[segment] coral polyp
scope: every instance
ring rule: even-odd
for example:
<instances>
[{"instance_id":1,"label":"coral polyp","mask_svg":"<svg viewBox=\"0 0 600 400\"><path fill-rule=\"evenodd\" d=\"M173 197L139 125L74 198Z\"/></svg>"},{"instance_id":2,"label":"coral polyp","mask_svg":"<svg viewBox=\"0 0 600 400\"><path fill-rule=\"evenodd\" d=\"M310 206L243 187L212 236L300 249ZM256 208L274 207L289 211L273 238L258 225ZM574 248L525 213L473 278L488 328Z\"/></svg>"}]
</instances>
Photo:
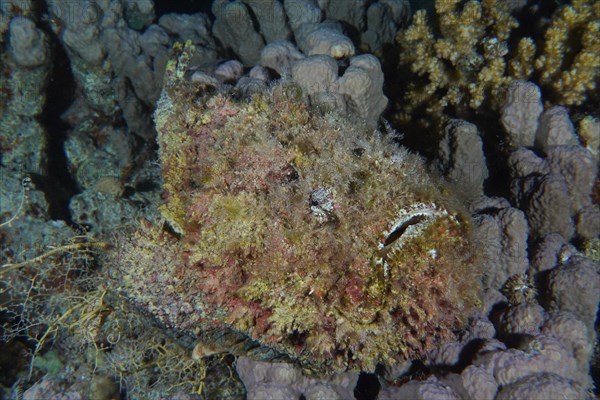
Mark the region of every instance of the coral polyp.
<instances>
[{"instance_id":1,"label":"coral polyp","mask_svg":"<svg viewBox=\"0 0 600 400\"><path fill-rule=\"evenodd\" d=\"M165 193L162 214L176 235L149 226L122 240L118 274L144 277L140 279L122 279L131 298L148 305L161 320L178 329L199 332L216 327L232 329L297 360L307 367L324 371L374 370L378 363L393 364L405 359L419 357L460 327L478 300L479 282L470 235L470 222L465 213L437 188L438 184L428 176L421 158L398 146L391 138L357 121L351 121L333 113L323 114L307 107L284 83L242 102L223 94L207 95L201 86L187 81L174 62L168 66L168 80L156 115Z\"/></svg>"}]
</instances>

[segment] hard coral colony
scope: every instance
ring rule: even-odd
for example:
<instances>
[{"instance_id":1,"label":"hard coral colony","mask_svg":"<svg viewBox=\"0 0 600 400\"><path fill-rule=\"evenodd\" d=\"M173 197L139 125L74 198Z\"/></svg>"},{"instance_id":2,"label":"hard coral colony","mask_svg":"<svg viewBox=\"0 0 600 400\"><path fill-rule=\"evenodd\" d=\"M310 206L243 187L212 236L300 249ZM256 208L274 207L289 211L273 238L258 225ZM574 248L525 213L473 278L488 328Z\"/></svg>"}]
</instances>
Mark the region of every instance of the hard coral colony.
<instances>
[{"instance_id":1,"label":"hard coral colony","mask_svg":"<svg viewBox=\"0 0 600 400\"><path fill-rule=\"evenodd\" d=\"M426 125L443 120L452 114L465 118L473 115L471 111L484 112L489 109L498 109L504 99L507 86L516 80L533 80L541 86L546 97L556 104L568 106L581 105L590 95L595 96L596 83L600 74L600 1L575 0L558 8L544 28L538 40L525 36L514 42L516 28L526 31L532 27L521 27L510 8L520 8L511 2L488 0L463 2L459 0L435 0L435 14L429 17L424 9L414 12L411 26L398 32L397 39L400 49L400 66L404 73L411 76L400 105L399 122L408 123L415 119ZM424 113L430 118L422 119Z\"/></svg>"},{"instance_id":2,"label":"hard coral colony","mask_svg":"<svg viewBox=\"0 0 600 400\"><path fill-rule=\"evenodd\" d=\"M436 188L436 183L427 174L422 160L371 128L332 113L315 113L298 98L298 86L282 82L268 93L254 96L251 101L236 101L221 94L207 95L201 84L188 81L184 63L194 49L187 44L178 59L168 65L165 87L156 114L165 196L162 212L173 234L150 225L123 241L119 261L126 286L132 298L144 299L162 320L174 328L204 330L216 326L236 329L263 344L300 361L306 368L329 372L351 369L373 371L379 362L392 365L406 359L420 356L458 329L478 300L479 278L475 270L468 217ZM134 275L148 273L157 278L140 284ZM165 313L162 304L175 304Z\"/></svg>"}]
</instances>

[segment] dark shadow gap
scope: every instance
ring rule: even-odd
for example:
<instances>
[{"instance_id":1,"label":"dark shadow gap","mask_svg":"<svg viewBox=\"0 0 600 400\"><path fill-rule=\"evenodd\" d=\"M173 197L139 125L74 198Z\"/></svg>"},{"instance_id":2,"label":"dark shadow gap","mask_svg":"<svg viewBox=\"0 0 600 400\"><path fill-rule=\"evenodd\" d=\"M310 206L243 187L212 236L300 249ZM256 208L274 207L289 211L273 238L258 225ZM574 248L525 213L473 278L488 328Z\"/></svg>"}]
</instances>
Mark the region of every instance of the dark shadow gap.
<instances>
[{"instance_id":1,"label":"dark shadow gap","mask_svg":"<svg viewBox=\"0 0 600 400\"><path fill-rule=\"evenodd\" d=\"M367 400L376 399L378 395L381 388L381 385L376 375L368 373L361 372L356 386L354 390L354 395L357 400Z\"/></svg>"},{"instance_id":2,"label":"dark shadow gap","mask_svg":"<svg viewBox=\"0 0 600 400\"><path fill-rule=\"evenodd\" d=\"M212 1L184 0L173 1L171 0L156 0L154 3L155 10L157 18L160 18L163 14L176 13L192 14L200 12L211 15L211 9Z\"/></svg>"},{"instance_id":3,"label":"dark shadow gap","mask_svg":"<svg viewBox=\"0 0 600 400\"><path fill-rule=\"evenodd\" d=\"M40 24L43 29L49 37L53 56L53 63L46 89L46 101L40 123L46 128L47 142L46 152L47 160L44 175L37 178L41 181L35 183L44 193L49 206L50 219L63 220L69 224L73 223L70 216L69 204L71 197L81 192L77 183L69 171L64 147L64 143L67 137L67 133L70 128L61 118L62 114L67 110L74 101L76 85L70 66L69 58L57 37L48 26Z\"/></svg>"}]
</instances>

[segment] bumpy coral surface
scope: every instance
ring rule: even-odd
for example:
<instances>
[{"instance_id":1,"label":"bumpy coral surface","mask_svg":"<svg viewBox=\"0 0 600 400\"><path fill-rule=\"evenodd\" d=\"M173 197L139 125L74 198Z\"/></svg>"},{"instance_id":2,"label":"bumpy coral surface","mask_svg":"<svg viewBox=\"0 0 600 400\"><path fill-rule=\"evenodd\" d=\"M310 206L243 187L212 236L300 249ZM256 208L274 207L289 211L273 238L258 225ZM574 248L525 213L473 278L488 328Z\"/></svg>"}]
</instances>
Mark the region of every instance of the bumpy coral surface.
<instances>
[{"instance_id":1,"label":"bumpy coral surface","mask_svg":"<svg viewBox=\"0 0 600 400\"><path fill-rule=\"evenodd\" d=\"M398 147L392 140L356 121L352 124L333 114L322 115L301 103L297 86L284 84L274 87L271 94L256 96L250 101L237 102L223 95L205 95L200 84L192 84L184 76L187 46L178 62L169 64L166 84L156 115L165 192L162 213L177 237L150 229L141 230L128 240L118 262L132 297L148 303L167 323L181 329L204 329L209 326L231 327L314 368L327 371L353 369L373 370L378 362L389 364L420 355L448 337L462 324L468 311L477 303L479 279L474 266L475 255L469 239L469 221L451 201L446 199L427 175L421 159Z\"/></svg>"}]
</instances>

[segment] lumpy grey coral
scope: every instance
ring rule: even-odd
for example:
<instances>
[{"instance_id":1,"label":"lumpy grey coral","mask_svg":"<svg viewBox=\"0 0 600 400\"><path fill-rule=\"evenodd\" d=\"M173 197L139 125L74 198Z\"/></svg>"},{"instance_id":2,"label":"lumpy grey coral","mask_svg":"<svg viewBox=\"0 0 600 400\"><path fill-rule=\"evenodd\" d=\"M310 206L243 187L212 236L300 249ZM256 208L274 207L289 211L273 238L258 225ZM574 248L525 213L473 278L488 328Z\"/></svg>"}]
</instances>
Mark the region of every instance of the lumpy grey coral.
<instances>
[{"instance_id":1,"label":"lumpy grey coral","mask_svg":"<svg viewBox=\"0 0 600 400\"><path fill-rule=\"evenodd\" d=\"M582 390L567 379L552 373L543 373L541 374L529 376L517 382L502 388L495 399L498 400L521 399L543 400L552 398L560 393L561 399L570 400L580 399L583 394Z\"/></svg>"},{"instance_id":2,"label":"lumpy grey coral","mask_svg":"<svg viewBox=\"0 0 600 400\"><path fill-rule=\"evenodd\" d=\"M371 123L377 120L388 104L388 100L383 93L384 76L379 61L374 56L367 54L354 57L350 59L350 65L338 81L338 88L337 92L348 99L347 103L349 110L364 118Z\"/></svg>"},{"instance_id":3,"label":"lumpy grey coral","mask_svg":"<svg viewBox=\"0 0 600 400\"><path fill-rule=\"evenodd\" d=\"M530 147L534 144L536 132L538 128L538 119L543 110L543 106L542 102L540 89L534 83L523 81L515 81L508 85L505 103L501 111L501 123L507 135L507 141L509 145L515 147L526 146Z\"/></svg>"},{"instance_id":4,"label":"lumpy grey coral","mask_svg":"<svg viewBox=\"0 0 600 400\"><path fill-rule=\"evenodd\" d=\"M542 113L539 119L539 125L536 133L535 144L536 149L537 149L546 155L553 146L578 144L577 138L575 134L575 130L566 108L561 106L555 106Z\"/></svg>"},{"instance_id":5,"label":"lumpy grey coral","mask_svg":"<svg viewBox=\"0 0 600 400\"><path fill-rule=\"evenodd\" d=\"M588 328L585 323L574 314L568 311L555 311L549 313L548 317L542 327L542 334L554 337L562 343L565 347L571 351L577 362L578 368L582 381L586 381L587 370L589 366L590 359L593 353L593 346L591 340L594 335Z\"/></svg>"},{"instance_id":6,"label":"lumpy grey coral","mask_svg":"<svg viewBox=\"0 0 600 400\"><path fill-rule=\"evenodd\" d=\"M154 106L161 88L164 69L173 39L190 40L197 46L205 62L216 60L215 42L210 33L208 18L200 13L188 16L163 15L158 24L149 25L142 33L128 25L127 18L140 28L146 26L148 18L154 19L152 10L144 2L132 7L130 2L115 0L104 2L74 3L63 0L53 1L49 10L53 22L52 26L70 56L71 67L88 106L105 118L117 118L121 109L130 130L145 138L152 138L153 131L146 108ZM134 18L143 18L134 22L131 12L143 13Z\"/></svg>"},{"instance_id":7,"label":"lumpy grey coral","mask_svg":"<svg viewBox=\"0 0 600 400\"><path fill-rule=\"evenodd\" d=\"M249 6L253 13L260 28L260 32L266 43L270 43L274 41L289 39L291 35L290 29L287 23L283 4L278 0L242 0Z\"/></svg>"},{"instance_id":8,"label":"lumpy grey coral","mask_svg":"<svg viewBox=\"0 0 600 400\"><path fill-rule=\"evenodd\" d=\"M423 400L460 400L458 394L449 386L443 383L433 376L424 381L412 381L400 387L390 387L382 390L379 395L378 399L383 400L391 400L404 398L408 399Z\"/></svg>"},{"instance_id":9,"label":"lumpy grey coral","mask_svg":"<svg viewBox=\"0 0 600 400\"><path fill-rule=\"evenodd\" d=\"M444 128L445 135L438 145L438 167L441 171L449 180L457 185L458 190L463 191L467 198L481 196L483 193L483 184L488 175L488 171L483 152L483 144L476 126L465 121L457 120L450 120Z\"/></svg>"},{"instance_id":10,"label":"lumpy grey coral","mask_svg":"<svg viewBox=\"0 0 600 400\"><path fill-rule=\"evenodd\" d=\"M508 163L511 177L510 186L511 195L512 199L519 208L525 208L529 199L528 195L540 177L550 173L550 168L546 160L540 157L533 151L525 147L521 147L514 150L510 155L508 159Z\"/></svg>"},{"instance_id":11,"label":"lumpy grey coral","mask_svg":"<svg viewBox=\"0 0 600 400\"><path fill-rule=\"evenodd\" d=\"M25 215L26 211L34 215L46 215L49 205L43 194L31 178L32 173L38 176L45 174L47 162L48 134L44 121L44 109L47 103L45 93L48 86L48 79L52 64L48 35L37 27L30 14L33 6L28 2L22 2L20 16L11 8L11 4L0 2L0 37L0 46L7 51L0 51L0 129L0 203L0 227ZM25 225L32 229L36 222L32 217Z\"/></svg>"},{"instance_id":12,"label":"lumpy grey coral","mask_svg":"<svg viewBox=\"0 0 600 400\"><path fill-rule=\"evenodd\" d=\"M533 274L549 270L561 264L569 259L576 251L575 247L566 241L564 237L557 233L551 233L541 238L536 245L532 254L531 261L531 271Z\"/></svg>"},{"instance_id":13,"label":"lumpy grey coral","mask_svg":"<svg viewBox=\"0 0 600 400\"><path fill-rule=\"evenodd\" d=\"M366 17L367 30L361 36L363 47L367 50L381 56L386 44L392 43L400 27L406 26L410 15L410 3L405 0L382 0L371 3L368 7Z\"/></svg>"},{"instance_id":14,"label":"lumpy grey coral","mask_svg":"<svg viewBox=\"0 0 600 400\"><path fill-rule=\"evenodd\" d=\"M567 186L567 193L569 194L571 215L574 215L592 204L590 196L592 192L598 172L598 163L587 149L577 145L565 145L552 148L548 153L547 159L552 172L559 174L563 177ZM600 230L596 234L600 234Z\"/></svg>"},{"instance_id":15,"label":"lumpy grey coral","mask_svg":"<svg viewBox=\"0 0 600 400\"><path fill-rule=\"evenodd\" d=\"M15 17L10 21L9 29L10 43L9 41L11 55L18 65L22 67L36 67L42 65L48 61L49 54L48 41L45 34L35 26L35 23L26 17Z\"/></svg>"},{"instance_id":16,"label":"lumpy grey coral","mask_svg":"<svg viewBox=\"0 0 600 400\"><path fill-rule=\"evenodd\" d=\"M338 29L334 29L332 26L328 26L324 24L315 24L304 28L298 42L299 48L306 54L310 56L315 55L327 55L333 58L338 59L348 58L355 55L355 48L353 42Z\"/></svg>"},{"instance_id":17,"label":"lumpy grey coral","mask_svg":"<svg viewBox=\"0 0 600 400\"><path fill-rule=\"evenodd\" d=\"M302 90L303 95L310 99L313 104L318 105L325 103L332 104L334 109L339 109L340 106L363 118L371 125L375 124L379 116L387 105L388 101L383 92L383 73L378 60L373 55L365 55L355 56L350 59L350 64L341 77L337 76L339 68L334 58L324 55L303 58L292 65L292 80L297 83Z\"/></svg>"},{"instance_id":18,"label":"lumpy grey coral","mask_svg":"<svg viewBox=\"0 0 600 400\"><path fill-rule=\"evenodd\" d=\"M353 391L358 379L358 374L354 372L343 373L325 379L311 378L304 376L300 368L289 363L274 363L254 361L246 357L239 357L236 362L236 370L245 386L247 391L247 398L250 400L296 398L303 397L307 399L349 399L353 397Z\"/></svg>"},{"instance_id":19,"label":"lumpy grey coral","mask_svg":"<svg viewBox=\"0 0 600 400\"><path fill-rule=\"evenodd\" d=\"M237 82L242 76L244 71L244 67L239 61L235 60L229 60L218 65L215 69L213 73L216 78L221 82Z\"/></svg>"},{"instance_id":20,"label":"lumpy grey coral","mask_svg":"<svg viewBox=\"0 0 600 400\"><path fill-rule=\"evenodd\" d=\"M212 6L212 11L216 16L216 20L213 26L213 33L226 47L230 47L245 65L253 65L257 63L259 59L260 52L265 45L264 40L259 33L255 31L249 11L246 5L240 1L230 2L227 0L220 0L214 2Z\"/></svg>"},{"instance_id":21,"label":"lumpy grey coral","mask_svg":"<svg viewBox=\"0 0 600 400\"><path fill-rule=\"evenodd\" d=\"M483 256L485 261L484 280L486 287L499 289L506 281L512 275L526 272L528 267L527 248L528 226L526 216L522 211L512 207L506 201L497 203L487 199L483 199L478 202L474 203L472 207L475 217L475 226L477 240L481 242L481 246L484 252Z\"/></svg>"},{"instance_id":22,"label":"lumpy grey coral","mask_svg":"<svg viewBox=\"0 0 600 400\"><path fill-rule=\"evenodd\" d=\"M272 69L282 76L289 76L292 71L292 65L295 64L295 61L300 60L305 57L290 41L276 41L265 46L261 53L260 65L261 65Z\"/></svg>"},{"instance_id":23,"label":"lumpy grey coral","mask_svg":"<svg viewBox=\"0 0 600 400\"><path fill-rule=\"evenodd\" d=\"M548 279L548 284L550 296L550 307L555 310L568 311L574 314L585 323L589 331L593 331L593 327L596 316L597 305L600 301L600 276L598 273L598 266L593 262L587 258L576 255L570 258L565 262L553 269L550 273Z\"/></svg>"},{"instance_id":24,"label":"lumpy grey coral","mask_svg":"<svg viewBox=\"0 0 600 400\"><path fill-rule=\"evenodd\" d=\"M319 55L305 58L294 63L292 70L292 78L300 87L305 95L309 96L324 92L334 91L336 82L338 78L338 66L333 58L323 55Z\"/></svg>"},{"instance_id":25,"label":"lumpy grey coral","mask_svg":"<svg viewBox=\"0 0 600 400\"><path fill-rule=\"evenodd\" d=\"M506 386L517 382L526 377L546 372L556 373L570 379L579 377L576 361L565 347L555 339L550 337L538 336L530 341L525 351L512 349L490 352L477 356L474 361L474 365L479 366L491 373L499 386Z\"/></svg>"},{"instance_id":26,"label":"lumpy grey coral","mask_svg":"<svg viewBox=\"0 0 600 400\"><path fill-rule=\"evenodd\" d=\"M567 184L562 176L554 174L548 174L536 180L534 185L528 194L529 198L526 209L533 236L540 237L546 234L557 232L566 238L571 239L575 232L574 225L571 216L570 204Z\"/></svg>"},{"instance_id":27,"label":"lumpy grey coral","mask_svg":"<svg viewBox=\"0 0 600 400\"><path fill-rule=\"evenodd\" d=\"M575 145L557 145L548 150L546 158L541 158L528 149L520 148L512 152L509 158L512 179L511 184L511 193L516 204L526 211L533 237L540 238L547 234L558 233L568 240L576 234L585 238L591 238L600 234L600 212L597 204L593 204L591 197L598 171L598 163L588 149ZM587 223L582 223L582 218L586 219Z\"/></svg>"},{"instance_id":28,"label":"lumpy grey coral","mask_svg":"<svg viewBox=\"0 0 600 400\"><path fill-rule=\"evenodd\" d=\"M494 399L498 389L497 384L492 374L478 366L470 365L462 371L455 385L457 389L465 398L472 399Z\"/></svg>"},{"instance_id":29,"label":"lumpy grey coral","mask_svg":"<svg viewBox=\"0 0 600 400\"><path fill-rule=\"evenodd\" d=\"M393 40L396 32L405 22L410 9L408 2L397 0L378 1L370 5L367 14L367 2L349 2L300 0L272 1L239 1L232 2L219 0L213 3L212 10L216 17L213 32L223 46L230 49L247 67L259 64L274 70L280 75L293 74L293 66L307 56L327 56L333 59L350 59L350 67L337 81L337 85L324 91L310 81L318 79L320 67L312 63L316 71L308 71L310 79L298 78L298 82L308 95L335 108L341 107L374 123L388 105L382 89L383 79L379 60L366 54L351 58L356 52L356 45L346 34L342 23L348 24L362 32L365 45L372 51L380 50L383 45ZM303 64L300 68L306 69L309 64ZM365 27L368 18L369 28Z\"/></svg>"}]
</instances>

